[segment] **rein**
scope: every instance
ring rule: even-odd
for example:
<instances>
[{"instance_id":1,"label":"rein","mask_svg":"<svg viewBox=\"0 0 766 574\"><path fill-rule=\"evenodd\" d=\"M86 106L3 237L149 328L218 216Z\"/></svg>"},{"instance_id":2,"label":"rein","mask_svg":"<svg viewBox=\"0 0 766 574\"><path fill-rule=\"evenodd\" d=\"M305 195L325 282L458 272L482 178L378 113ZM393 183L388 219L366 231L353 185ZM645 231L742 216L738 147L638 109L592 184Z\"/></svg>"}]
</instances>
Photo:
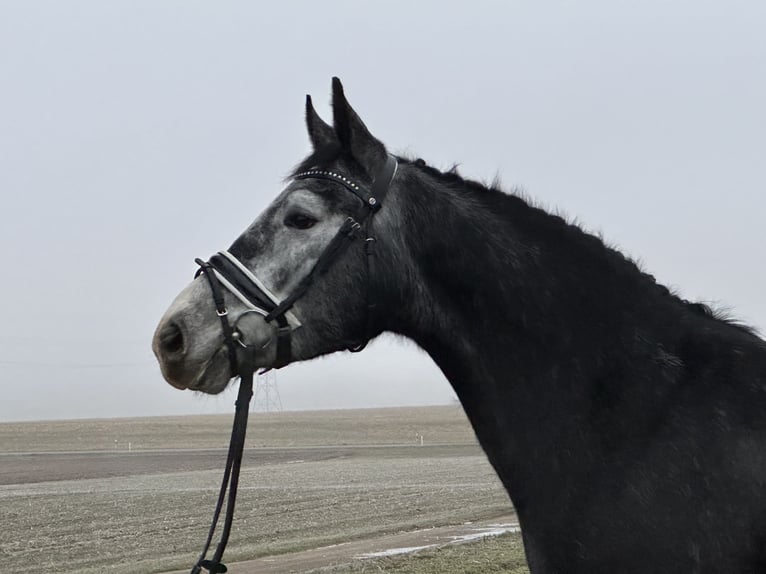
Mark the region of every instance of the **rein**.
<instances>
[{"instance_id":1,"label":"rein","mask_svg":"<svg viewBox=\"0 0 766 574\"><path fill-rule=\"evenodd\" d=\"M366 299L367 321L365 336L360 343L349 348L353 352L358 352L365 348L372 336L376 306L371 278L375 273L375 239L372 235L372 219L378 211L398 168L396 159L389 155L384 166L375 177L370 190L337 172L325 170L309 170L296 174L294 180L321 179L337 183L361 199L365 206L357 219L348 217L308 273L285 299L279 301L256 276L229 252L223 251L212 256L209 261L195 260L199 267L195 277L204 274L209 284L216 312L219 317L232 375L241 377L235 407L235 414L224 473L211 525L202 552L189 574L200 574L203 568L212 574L228 572L227 566L221 562L230 534L234 511L247 426L249 403L253 394L253 381L258 348L247 344L237 326L240 319L248 313L260 314L266 322L276 324L276 359L272 368L281 368L292 360L291 333L302 325L290 311L295 303L308 289L318 277L322 275L360 233L364 233L367 282ZM231 324L223 290L226 289L248 308ZM223 530L212 559L206 559L225 500L226 508Z\"/></svg>"}]
</instances>

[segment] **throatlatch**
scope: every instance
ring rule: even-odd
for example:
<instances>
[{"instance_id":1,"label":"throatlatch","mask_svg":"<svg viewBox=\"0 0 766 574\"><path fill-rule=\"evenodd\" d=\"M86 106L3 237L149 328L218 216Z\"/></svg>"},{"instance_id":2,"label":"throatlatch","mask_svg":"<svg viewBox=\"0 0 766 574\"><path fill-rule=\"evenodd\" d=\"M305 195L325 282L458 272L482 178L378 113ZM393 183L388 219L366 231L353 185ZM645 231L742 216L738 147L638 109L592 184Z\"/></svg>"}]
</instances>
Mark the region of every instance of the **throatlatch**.
<instances>
[{"instance_id":1,"label":"throatlatch","mask_svg":"<svg viewBox=\"0 0 766 574\"><path fill-rule=\"evenodd\" d=\"M370 190L337 172L324 170L311 170L297 174L294 179L322 179L338 183L364 201L364 207L357 220L348 217L308 273L285 299L279 301L258 278L227 250L212 256L209 261L194 260L200 267L195 276L204 274L210 287L216 312L220 319L224 341L228 354L232 377L239 376L240 381L230 442L224 474L211 526L203 550L189 574L200 574L203 568L212 574L227 572L227 567L221 562L231 529L246 433L249 405L252 395L257 349L246 344L237 328L237 321L250 312L260 314L266 322L276 324L276 358L273 368L279 368L291 362L291 332L302 325L290 311L294 304L307 290L318 276L322 275L360 233L364 233L367 277L367 321L366 332L361 342L348 350L359 352L367 345L373 333L375 302L371 279L374 272L374 252L375 238L371 235L371 220L380 207L399 165L393 156L388 156L386 163L374 179ZM248 308L232 325L225 302L224 289L228 291ZM212 558L206 558L223 506L226 499L226 512L223 532Z\"/></svg>"}]
</instances>

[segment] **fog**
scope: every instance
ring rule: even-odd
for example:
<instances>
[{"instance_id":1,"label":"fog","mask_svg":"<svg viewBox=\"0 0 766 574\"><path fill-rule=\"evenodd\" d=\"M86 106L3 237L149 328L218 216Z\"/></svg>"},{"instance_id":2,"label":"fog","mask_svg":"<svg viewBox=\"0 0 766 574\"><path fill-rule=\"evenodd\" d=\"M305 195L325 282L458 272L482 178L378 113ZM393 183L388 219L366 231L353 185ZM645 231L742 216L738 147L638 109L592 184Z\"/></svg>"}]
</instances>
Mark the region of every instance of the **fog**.
<instances>
[{"instance_id":1,"label":"fog","mask_svg":"<svg viewBox=\"0 0 766 574\"><path fill-rule=\"evenodd\" d=\"M150 350L151 335L161 314L194 273L194 260L226 247L279 192L283 176L309 149L303 121L303 100L310 92L320 113L329 119L330 77L340 76L350 100L374 134L394 152L422 157L441 169L458 162L462 175L489 181L499 174L507 190L517 185L538 203L563 213L641 262L647 270L686 297L713 302L758 328L766 327L766 266L762 257L766 178L766 5L761 2L482 2L462 3L428 2L142 2L0 2L0 241L3 257L0 287L0 422L9 420L231 412L234 393L212 397L177 391L164 382ZM428 356L409 342L384 336L359 355L344 353L278 371L279 390L285 409L331 408L449 403L455 394Z\"/></svg>"}]
</instances>

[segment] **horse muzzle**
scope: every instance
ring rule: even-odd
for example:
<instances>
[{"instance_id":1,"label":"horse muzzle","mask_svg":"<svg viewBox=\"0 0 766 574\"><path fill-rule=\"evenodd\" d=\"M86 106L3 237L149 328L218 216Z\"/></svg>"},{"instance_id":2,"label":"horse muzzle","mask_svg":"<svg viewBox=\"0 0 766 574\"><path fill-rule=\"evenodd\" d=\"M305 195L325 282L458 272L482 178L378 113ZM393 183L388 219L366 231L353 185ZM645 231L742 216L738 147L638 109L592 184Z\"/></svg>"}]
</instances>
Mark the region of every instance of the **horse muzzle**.
<instances>
[{"instance_id":1,"label":"horse muzzle","mask_svg":"<svg viewBox=\"0 0 766 574\"><path fill-rule=\"evenodd\" d=\"M152 348L157 359L163 376L170 385L181 390L190 389L214 394L223 390L233 375L230 370L226 352L219 340L213 345L207 344L199 334L189 331L183 317L166 317L160 322L153 337Z\"/></svg>"},{"instance_id":2,"label":"horse muzzle","mask_svg":"<svg viewBox=\"0 0 766 574\"><path fill-rule=\"evenodd\" d=\"M221 317L210 299L210 292L205 280L200 276L178 295L158 324L153 337L152 348L160 366L163 377L175 388L194 390L212 394L221 392L232 378L240 374L238 366L247 358L254 360L254 366L261 368L274 366L277 361L278 326L265 321L263 313L246 307L233 297L225 303L225 317ZM229 326L230 335L228 343L221 327L222 318Z\"/></svg>"}]
</instances>

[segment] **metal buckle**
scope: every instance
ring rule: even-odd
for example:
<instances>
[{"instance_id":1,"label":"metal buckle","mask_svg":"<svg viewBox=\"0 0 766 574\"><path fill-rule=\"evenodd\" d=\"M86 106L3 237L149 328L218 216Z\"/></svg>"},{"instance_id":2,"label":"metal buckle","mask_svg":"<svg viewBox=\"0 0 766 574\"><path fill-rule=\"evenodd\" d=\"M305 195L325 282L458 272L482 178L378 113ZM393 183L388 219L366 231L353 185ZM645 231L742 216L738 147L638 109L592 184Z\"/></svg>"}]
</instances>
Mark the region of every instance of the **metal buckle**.
<instances>
[{"instance_id":1,"label":"metal buckle","mask_svg":"<svg viewBox=\"0 0 766 574\"><path fill-rule=\"evenodd\" d=\"M349 216L346 220L346 224L350 225L351 230L357 230L361 228L361 226L353 217Z\"/></svg>"},{"instance_id":2,"label":"metal buckle","mask_svg":"<svg viewBox=\"0 0 766 574\"><path fill-rule=\"evenodd\" d=\"M226 316L228 315L228 311L226 307L223 307L225 308L221 311L220 312L217 308L216 311L217 315L220 317Z\"/></svg>"},{"instance_id":3,"label":"metal buckle","mask_svg":"<svg viewBox=\"0 0 766 574\"><path fill-rule=\"evenodd\" d=\"M353 218L349 216L345 221L344 226L348 226L348 230L345 234L345 236L352 239L356 237L361 229L361 224ZM341 233L344 228L341 228Z\"/></svg>"}]
</instances>

